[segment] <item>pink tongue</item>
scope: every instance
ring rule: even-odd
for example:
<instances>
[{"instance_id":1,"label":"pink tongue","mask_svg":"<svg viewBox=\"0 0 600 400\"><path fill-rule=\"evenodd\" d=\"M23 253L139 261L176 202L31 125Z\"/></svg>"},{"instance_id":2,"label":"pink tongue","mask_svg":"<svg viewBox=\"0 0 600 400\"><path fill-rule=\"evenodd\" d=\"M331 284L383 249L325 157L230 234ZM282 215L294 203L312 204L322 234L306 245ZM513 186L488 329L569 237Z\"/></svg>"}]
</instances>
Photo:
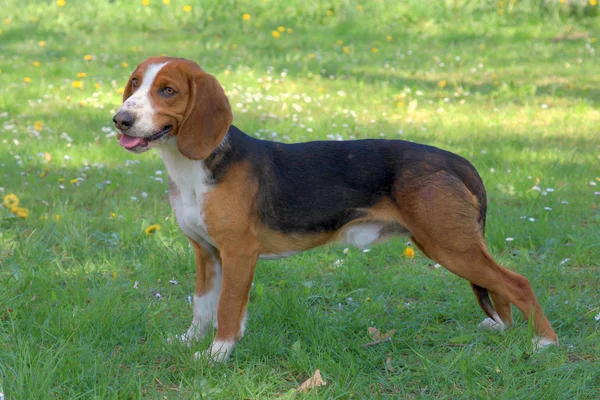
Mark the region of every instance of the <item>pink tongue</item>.
<instances>
[{"instance_id":1,"label":"pink tongue","mask_svg":"<svg viewBox=\"0 0 600 400\"><path fill-rule=\"evenodd\" d=\"M124 148L130 149L138 145L143 144L141 143L147 144L144 138L136 137L132 137L125 134L124 133L121 137L119 142L121 146L126 147Z\"/></svg>"}]
</instances>

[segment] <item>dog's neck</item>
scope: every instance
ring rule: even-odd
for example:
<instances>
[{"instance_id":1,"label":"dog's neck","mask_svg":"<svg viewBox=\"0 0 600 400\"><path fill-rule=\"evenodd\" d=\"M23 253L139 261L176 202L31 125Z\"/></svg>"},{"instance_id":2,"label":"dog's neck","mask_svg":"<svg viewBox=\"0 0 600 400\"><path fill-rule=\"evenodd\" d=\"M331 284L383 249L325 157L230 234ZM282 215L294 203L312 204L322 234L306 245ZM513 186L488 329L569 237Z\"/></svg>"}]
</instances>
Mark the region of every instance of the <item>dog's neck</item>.
<instances>
[{"instance_id":1,"label":"dog's neck","mask_svg":"<svg viewBox=\"0 0 600 400\"><path fill-rule=\"evenodd\" d=\"M204 171L203 176L210 181L216 182L220 181L227 171L230 164L240 157L245 152L242 142L246 135L234 126L232 124L224 138L208 157L202 160L192 160L184 156L179 150L176 137L172 137L158 148L169 174L177 182L176 176L180 175L180 170L184 170L189 171L193 169Z\"/></svg>"}]
</instances>

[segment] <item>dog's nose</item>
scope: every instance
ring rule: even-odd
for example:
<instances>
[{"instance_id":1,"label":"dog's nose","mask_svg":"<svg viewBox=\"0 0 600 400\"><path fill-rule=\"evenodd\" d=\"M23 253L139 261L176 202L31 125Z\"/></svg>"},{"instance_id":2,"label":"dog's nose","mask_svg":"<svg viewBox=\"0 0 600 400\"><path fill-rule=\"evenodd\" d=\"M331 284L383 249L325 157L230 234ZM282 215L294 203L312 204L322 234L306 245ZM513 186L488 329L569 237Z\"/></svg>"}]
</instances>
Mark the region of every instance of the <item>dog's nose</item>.
<instances>
[{"instance_id":1,"label":"dog's nose","mask_svg":"<svg viewBox=\"0 0 600 400\"><path fill-rule=\"evenodd\" d=\"M131 112L123 111L119 111L113 118L113 122L118 129L123 132L131 128L135 122L135 116Z\"/></svg>"}]
</instances>

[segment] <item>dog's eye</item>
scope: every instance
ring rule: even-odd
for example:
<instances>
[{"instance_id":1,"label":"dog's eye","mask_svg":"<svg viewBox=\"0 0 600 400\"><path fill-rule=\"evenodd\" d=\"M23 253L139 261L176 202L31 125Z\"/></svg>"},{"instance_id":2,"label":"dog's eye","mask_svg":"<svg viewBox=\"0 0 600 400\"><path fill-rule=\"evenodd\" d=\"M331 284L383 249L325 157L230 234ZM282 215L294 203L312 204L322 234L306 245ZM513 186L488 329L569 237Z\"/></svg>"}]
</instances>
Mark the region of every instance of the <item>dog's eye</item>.
<instances>
[{"instance_id":1,"label":"dog's eye","mask_svg":"<svg viewBox=\"0 0 600 400\"><path fill-rule=\"evenodd\" d=\"M173 96L177 93L173 88L169 87L166 87L161 90L161 91L163 95L168 96L168 97Z\"/></svg>"},{"instance_id":2,"label":"dog's eye","mask_svg":"<svg viewBox=\"0 0 600 400\"><path fill-rule=\"evenodd\" d=\"M132 86L133 88L137 88L139 84L139 80L137 78L133 78L132 81Z\"/></svg>"}]
</instances>

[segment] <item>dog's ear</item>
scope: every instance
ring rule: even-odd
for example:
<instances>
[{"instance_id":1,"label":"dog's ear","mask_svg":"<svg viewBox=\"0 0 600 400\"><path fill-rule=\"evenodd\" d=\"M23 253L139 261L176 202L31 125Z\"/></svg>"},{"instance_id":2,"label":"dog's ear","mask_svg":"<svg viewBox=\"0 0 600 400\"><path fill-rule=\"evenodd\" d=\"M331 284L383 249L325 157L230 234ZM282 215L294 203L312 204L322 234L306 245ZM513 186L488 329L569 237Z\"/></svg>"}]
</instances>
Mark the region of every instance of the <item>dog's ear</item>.
<instances>
[{"instance_id":1,"label":"dog's ear","mask_svg":"<svg viewBox=\"0 0 600 400\"><path fill-rule=\"evenodd\" d=\"M193 160L201 160L207 158L221 142L225 136L233 120L232 110L224 90L215 77L198 69L189 73L190 92L188 106L184 119L177 134L177 143L179 151L186 157Z\"/></svg>"},{"instance_id":2,"label":"dog's ear","mask_svg":"<svg viewBox=\"0 0 600 400\"><path fill-rule=\"evenodd\" d=\"M123 102L129 98L133 92L132 82L133 78L133 77L139 68L139 64L134 71L132 73L124 89L123 96Z\"/></svg>"}]
</instances>

